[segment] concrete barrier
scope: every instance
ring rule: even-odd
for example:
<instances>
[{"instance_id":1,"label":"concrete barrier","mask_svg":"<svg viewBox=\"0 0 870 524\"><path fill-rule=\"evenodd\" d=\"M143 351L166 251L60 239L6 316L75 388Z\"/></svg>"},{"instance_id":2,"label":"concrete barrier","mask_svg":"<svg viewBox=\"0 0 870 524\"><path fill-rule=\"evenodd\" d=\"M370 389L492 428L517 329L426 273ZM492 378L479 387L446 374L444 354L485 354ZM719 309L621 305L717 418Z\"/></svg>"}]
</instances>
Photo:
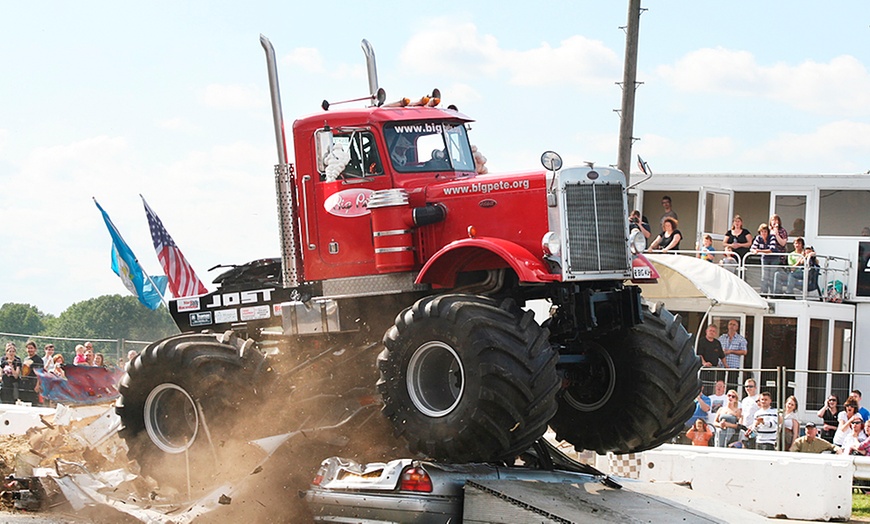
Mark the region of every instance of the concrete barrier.
<instances>
[{"instance_id":1,"label":"concrete barrier","mask_svg":"<svg viewBox=\"0 0 870 524\"><path fill-rule=\"evenodd\" d=\"M0 435L13 435L18 434L23 435L29 429L33 427L41 428L46 426L40 420L40 415L47 416L55 413L55 408L33 407L27 405L5 404L0 404Z\"/></svg>"},{"instance_id":2,"label":"concrete barrier","mask_svg":"<svg viewBox=\"0 0 870 524\"><path fill-rule=\"evenodd\" d=\"M718 496L728 502L763 516L805 520L847 520L851 514L851 487L856 466L853 462L854 457L829 454L809 454L677 445L665 445L642 453L639 477L641 481L683 483L701 495ZM865 463L870 474L870 459L859 457Z\"/></svg>"}]
</instances>

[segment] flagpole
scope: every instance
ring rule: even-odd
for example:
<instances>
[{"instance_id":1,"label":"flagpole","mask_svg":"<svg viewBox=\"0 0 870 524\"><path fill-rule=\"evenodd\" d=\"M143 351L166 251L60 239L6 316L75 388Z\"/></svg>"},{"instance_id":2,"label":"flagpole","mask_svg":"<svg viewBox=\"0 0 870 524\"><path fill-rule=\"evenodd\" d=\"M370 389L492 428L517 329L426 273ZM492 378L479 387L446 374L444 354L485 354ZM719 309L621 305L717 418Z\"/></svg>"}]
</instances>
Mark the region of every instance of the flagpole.
<instances>
[{"instance_id":1,"label":"flagpole","mask_svg":"<svg viewBox=\"0 0 870 524\"><path fill-rule=\"evenodd\" d=\"M134 260L141 270L143 274L148 280L160 298L162 303L168 309L169 308L168 303L164 295L156 284L138 260L134 253L130 249L130 252L134 254ZM110 220L109 223L115 233L123 242L129 246L123 238L113 221ZM99 205L94 196L91 197L99 208Z\"/></svg>"},{"instance_id":2,"label":"flagpole","mask_svg":"<svg viewBox=\"0 0 870 524\"><path fill-rule=\"evenodd\" d=\"M157 293L160 297L163 304L168 310L169 306L168 307L168 302L163 293L161 293L160 289L153 280L147 272L142 268L143 275L146 277L151 284L153 288ZM140 266L141 268L141 263Z\"/></svg>"},{"instance_id":3,"label":"flagpole","mask_svg":"<svg viewBox=\"0 0 870 524\"><path fill-rule=\"evenodd\" d=\"M159 288L151 278L145 271L143 266L143 273L148 279L151 283L153 287L157 292L161 299L161 300L166 307L169 308L168 303L163 293L161 293ZM139 195L147 207L147 203L144 198L140 193ZM141 268L141 263L140 266Z\"/></svg>"}]
</instances>

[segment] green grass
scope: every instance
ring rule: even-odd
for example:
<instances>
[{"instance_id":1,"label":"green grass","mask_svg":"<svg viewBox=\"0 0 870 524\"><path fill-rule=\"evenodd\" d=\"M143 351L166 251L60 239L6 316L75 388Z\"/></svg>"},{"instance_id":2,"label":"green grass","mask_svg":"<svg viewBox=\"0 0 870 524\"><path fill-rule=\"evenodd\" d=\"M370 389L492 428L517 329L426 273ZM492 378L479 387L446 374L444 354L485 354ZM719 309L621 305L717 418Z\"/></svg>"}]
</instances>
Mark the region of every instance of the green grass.
<instances>
[{"instance_id":1,"label":"green grass","mask_svg":"<svg viewBox=\"0 0 870 524\"><path fill-rule=\"evenodd\" d=\"M860 494L853 492L852 497L852 517L854 517L870 519L870 495L866 494Z\"/></svg>"}]
</instances>

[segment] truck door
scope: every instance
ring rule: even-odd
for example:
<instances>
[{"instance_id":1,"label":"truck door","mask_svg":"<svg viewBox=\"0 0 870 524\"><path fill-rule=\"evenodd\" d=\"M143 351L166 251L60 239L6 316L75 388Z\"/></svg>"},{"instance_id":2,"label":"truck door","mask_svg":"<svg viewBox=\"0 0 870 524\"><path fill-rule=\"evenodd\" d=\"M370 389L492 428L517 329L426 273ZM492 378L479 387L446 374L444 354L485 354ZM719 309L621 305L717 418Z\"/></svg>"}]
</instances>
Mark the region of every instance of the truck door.
<instances>
[{"instance_id":1,"label":"truck door","mask_svg":"<svg viewBox=\"0 0 870 524\"><path fill-rule=\"evenodd\" d=\"M303 181L303 204L310 208L303 211L311 228L308 241L304 248L306 252L306 277L315 280L362 275L374 273L374 251L371 224L367 203L372 192L391 187L390 180L386 175L374 135L369 129L335 130L333 136L334 154L320 168L315 180Z\"/></svg>"}]
</instances>

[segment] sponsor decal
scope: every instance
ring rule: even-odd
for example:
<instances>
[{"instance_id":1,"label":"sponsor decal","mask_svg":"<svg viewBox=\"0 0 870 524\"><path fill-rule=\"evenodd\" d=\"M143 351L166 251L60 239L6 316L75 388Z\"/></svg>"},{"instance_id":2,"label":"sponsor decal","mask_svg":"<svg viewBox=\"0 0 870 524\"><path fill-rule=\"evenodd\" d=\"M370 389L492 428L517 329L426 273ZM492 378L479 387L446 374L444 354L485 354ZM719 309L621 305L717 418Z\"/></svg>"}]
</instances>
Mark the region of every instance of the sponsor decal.
<instances>
[{"instance_id":1,"label":"sponsor decal","mask_svg":"<svg viewBox=\"0 0 870 524\"><path fill-rule=\"evenodd\" d=\"M342 217L357 217L366 215L370 213L367 207L367 204L373 192L371 189L359 188L352 188L340 191L329 196L324 203L324 209L329 213L335 216Z\"/></svg>"},{"instance_id":2,"label":"sponsor decal","mask_svg":"<svg viewBox=\"0 0 870 524\"><path fill-rule=\"evenodd\" d=\"M503 180L490 182L475 182L468 184L446 187L443 188L443 194L446 196L479 193L486 194L492 192L523 189L528 190L530 186L529 179L508 181Z\"/></svg>"},{"instance_id":3,"label":"sponsor decal","mask_svg":"<svg viewBox=\"0 0 870 524\"><path fill-rule=\"evenodd\" d=\"M273 290L269 288L255 290L220 294L216 294L211 297L212 302L206 305L207 308L213 308L239 305L242 304L250 304L260 302L267 302L271 301L271 295Z\"/></svg>"},{"instance_id":4,"label":"sponsor decal","mask_svg":"<svg viewBox=\"0 0 870 524\"><path fill-rule=\"evenodd\" d=\"M240 309L240 317L242 321L261 320L270 318L270 307L267 305L262 305L258 306L254 306L244 307Z\"/></svg>"},{"instance_id":5,"label":"sponsor decal","mask_svg":"<svg viewBox=\"0 0 870 524\"><path fill-rule=\"evenodd\" d=\"M277 317L282 316L282 305L280 304L273 304L272 307L272 314Z\"/></svg>"},{"instance_id":6,"label":"sponsor decal","mask_svg":"<svg viewBox=\"0 0 870 524\"><path fill-rule=\"evenodd\" d=\"M197 326L210 325L213 323L212 316L212 312L208 311L204 312L190 313L189 316L189 322L191 326Z\"/></svg>"},{"instance_id":7,"label":"sponsor decal","mask_svg":"<svg viewBox=\"0 0 870 524\"><path fill-rule=\"evenodd\" d=\"M229 323L238 321L238 313L236 309L226 309L224 310L218 310L214 311L214 317L215 323Z\"/></svg>"},{"instance_id":8,"label":"sponsor decal","mask_svg":"<svg viewBox=\"0 0 870 524\"><path fill-rule=\"evenodd\" d=\"M175 300L176 304L177 310L179 312L195 311L200 309L200 301L199 296L195 298L183 298Z\"/></svg>"}]
</instances>

